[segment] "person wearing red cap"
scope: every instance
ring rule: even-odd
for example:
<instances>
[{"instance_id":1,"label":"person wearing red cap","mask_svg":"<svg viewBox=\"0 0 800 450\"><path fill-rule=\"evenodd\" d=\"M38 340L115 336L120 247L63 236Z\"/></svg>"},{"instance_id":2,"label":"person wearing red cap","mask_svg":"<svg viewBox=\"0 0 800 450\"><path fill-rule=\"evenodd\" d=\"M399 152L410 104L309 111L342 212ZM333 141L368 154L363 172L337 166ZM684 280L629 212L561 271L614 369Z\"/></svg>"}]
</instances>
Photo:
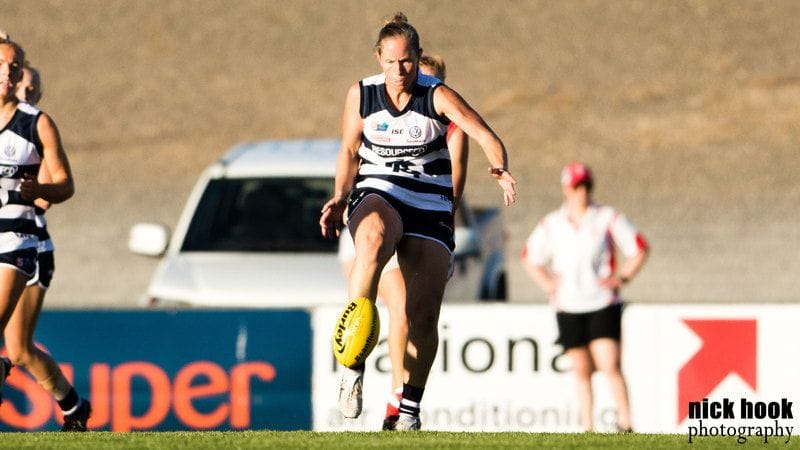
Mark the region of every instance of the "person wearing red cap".
<instances>
[{"instance_id":1,"label":"person wearing red cap","mask_svg":"<svg viewBox=\"0 0 800 450\"><path fill-rule=\"evenodd\" d=\"M593 430L591 374L597 369L605 374L610 383L617 406L619 431L631 431L631 424L626 383L621 371L620 350L622 303L619 290L636 275L645 263L649 250L647 242L626 217L611 207L597 205L591 200L594 180L590 167L575 161L565 166L560 176L564 200L562 206L549 214L539 222L529 237L522 252L522 264L537 285L545 291L555 308L559 334L558 343L562 345L575 373L581 426L587 431ZM616 254L618 248L627 259L617 268Z\"/></svg>"}]
</instances>

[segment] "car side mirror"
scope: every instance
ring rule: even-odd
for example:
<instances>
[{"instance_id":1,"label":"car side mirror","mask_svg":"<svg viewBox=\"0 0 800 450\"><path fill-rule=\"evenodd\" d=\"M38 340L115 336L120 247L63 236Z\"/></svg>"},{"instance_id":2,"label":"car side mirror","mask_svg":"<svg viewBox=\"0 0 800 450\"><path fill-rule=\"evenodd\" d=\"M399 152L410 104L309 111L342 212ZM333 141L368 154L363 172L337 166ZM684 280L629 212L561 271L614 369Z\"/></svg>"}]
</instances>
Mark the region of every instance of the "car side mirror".
<instances>
[{"instance_id":1,"label":"car side mirror","mask_svg":"<svg viewBox=\"0 0 800 450\"><path fill-rule=\"evenodd\" d=\"M169 228L163 224L153 223L137 223L130 230L128 243L128 247L131 252L147 256L160 256L164 254L169 244L170 232Z\"/></svg>"},{"instance_id":2,"label":"car side mirror","mask_svg":"<svg viewBox=\"0 0 800 450\"><path fill-rule=\"evenodd\" d=\"M478 256L480 255L480 247L477 235L473 229L465 227L456 227L454 235L455 243L454 257L459 258Z\"/></svg>"}]
</instances>

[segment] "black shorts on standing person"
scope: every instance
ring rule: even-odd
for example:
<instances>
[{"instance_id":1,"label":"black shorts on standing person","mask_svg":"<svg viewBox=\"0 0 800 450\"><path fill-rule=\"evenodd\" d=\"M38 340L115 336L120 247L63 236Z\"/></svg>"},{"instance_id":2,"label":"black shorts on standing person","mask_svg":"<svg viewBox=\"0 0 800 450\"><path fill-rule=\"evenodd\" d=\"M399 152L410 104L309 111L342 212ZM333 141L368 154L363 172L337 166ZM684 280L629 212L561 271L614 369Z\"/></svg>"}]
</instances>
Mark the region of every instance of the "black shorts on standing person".
<instances>
[{"instance_id":1,"label":"black shorts on standing person","mask_svg":"<svg viewBox=\"0 0 800 450\"><path fill-rule=\"evenodd\" d=\"M572 313L560 311L556 313L559 335L556 343L560 345L566 350L572 348L585 346L595 339L604 338L609 338L619 341L621 337L621 323L623 303L616 303L597 311L593 311L582 313Z\"/></svg>"}]
</instances>

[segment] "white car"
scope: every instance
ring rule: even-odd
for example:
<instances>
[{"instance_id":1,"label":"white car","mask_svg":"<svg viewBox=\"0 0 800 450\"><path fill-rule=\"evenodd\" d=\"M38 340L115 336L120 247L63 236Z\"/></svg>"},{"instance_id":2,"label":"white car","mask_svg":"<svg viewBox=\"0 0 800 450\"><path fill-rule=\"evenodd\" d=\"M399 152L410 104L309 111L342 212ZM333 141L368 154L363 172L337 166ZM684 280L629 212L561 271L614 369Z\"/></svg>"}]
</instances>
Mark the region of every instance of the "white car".
<instances>
[{"instance_id":1,"label":"white car","mask_svg":"<svg viewBox=\"0 0 800 450\"><path fill-rule=\"evenodd\" d=\"M136 224L130 231L129 250L151 256L163 256L151 280L145 298L146 305L161 306L289 308L331 304L343 304L347 296L347 284L337 257L337 241L322 239L318 223L321 207L332 195L336 158L341 142L337 140L286 140L242 144L232 149L204 171L192 192L172 236L165 225L149 223ZM477 214L464 204L456 222L456 266L445 295L447 301L468 301L505 298L504 235L497 209Z\"/></svg>"}]
</instances>

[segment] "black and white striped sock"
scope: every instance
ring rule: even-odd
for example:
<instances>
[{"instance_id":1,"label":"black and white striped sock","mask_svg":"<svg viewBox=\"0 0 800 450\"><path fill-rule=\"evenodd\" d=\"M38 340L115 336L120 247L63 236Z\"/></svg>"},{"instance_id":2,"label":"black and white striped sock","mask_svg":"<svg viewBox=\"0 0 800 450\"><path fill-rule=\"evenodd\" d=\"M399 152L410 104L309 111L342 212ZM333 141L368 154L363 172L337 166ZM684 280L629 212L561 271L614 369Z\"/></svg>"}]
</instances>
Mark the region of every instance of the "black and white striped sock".
<instances>
[{"instance_id":1,"label":"black and white striped sock","mask_svg":"<svg viewBox=\"0 0 800 450\"><path fill-rule=\"evenodd\" d=\"M405 384L404 383L402 398L400 402L399 411L401 416L418 417L420 412L420 404L425 389Z\"/></svg>"}]
</instances>

